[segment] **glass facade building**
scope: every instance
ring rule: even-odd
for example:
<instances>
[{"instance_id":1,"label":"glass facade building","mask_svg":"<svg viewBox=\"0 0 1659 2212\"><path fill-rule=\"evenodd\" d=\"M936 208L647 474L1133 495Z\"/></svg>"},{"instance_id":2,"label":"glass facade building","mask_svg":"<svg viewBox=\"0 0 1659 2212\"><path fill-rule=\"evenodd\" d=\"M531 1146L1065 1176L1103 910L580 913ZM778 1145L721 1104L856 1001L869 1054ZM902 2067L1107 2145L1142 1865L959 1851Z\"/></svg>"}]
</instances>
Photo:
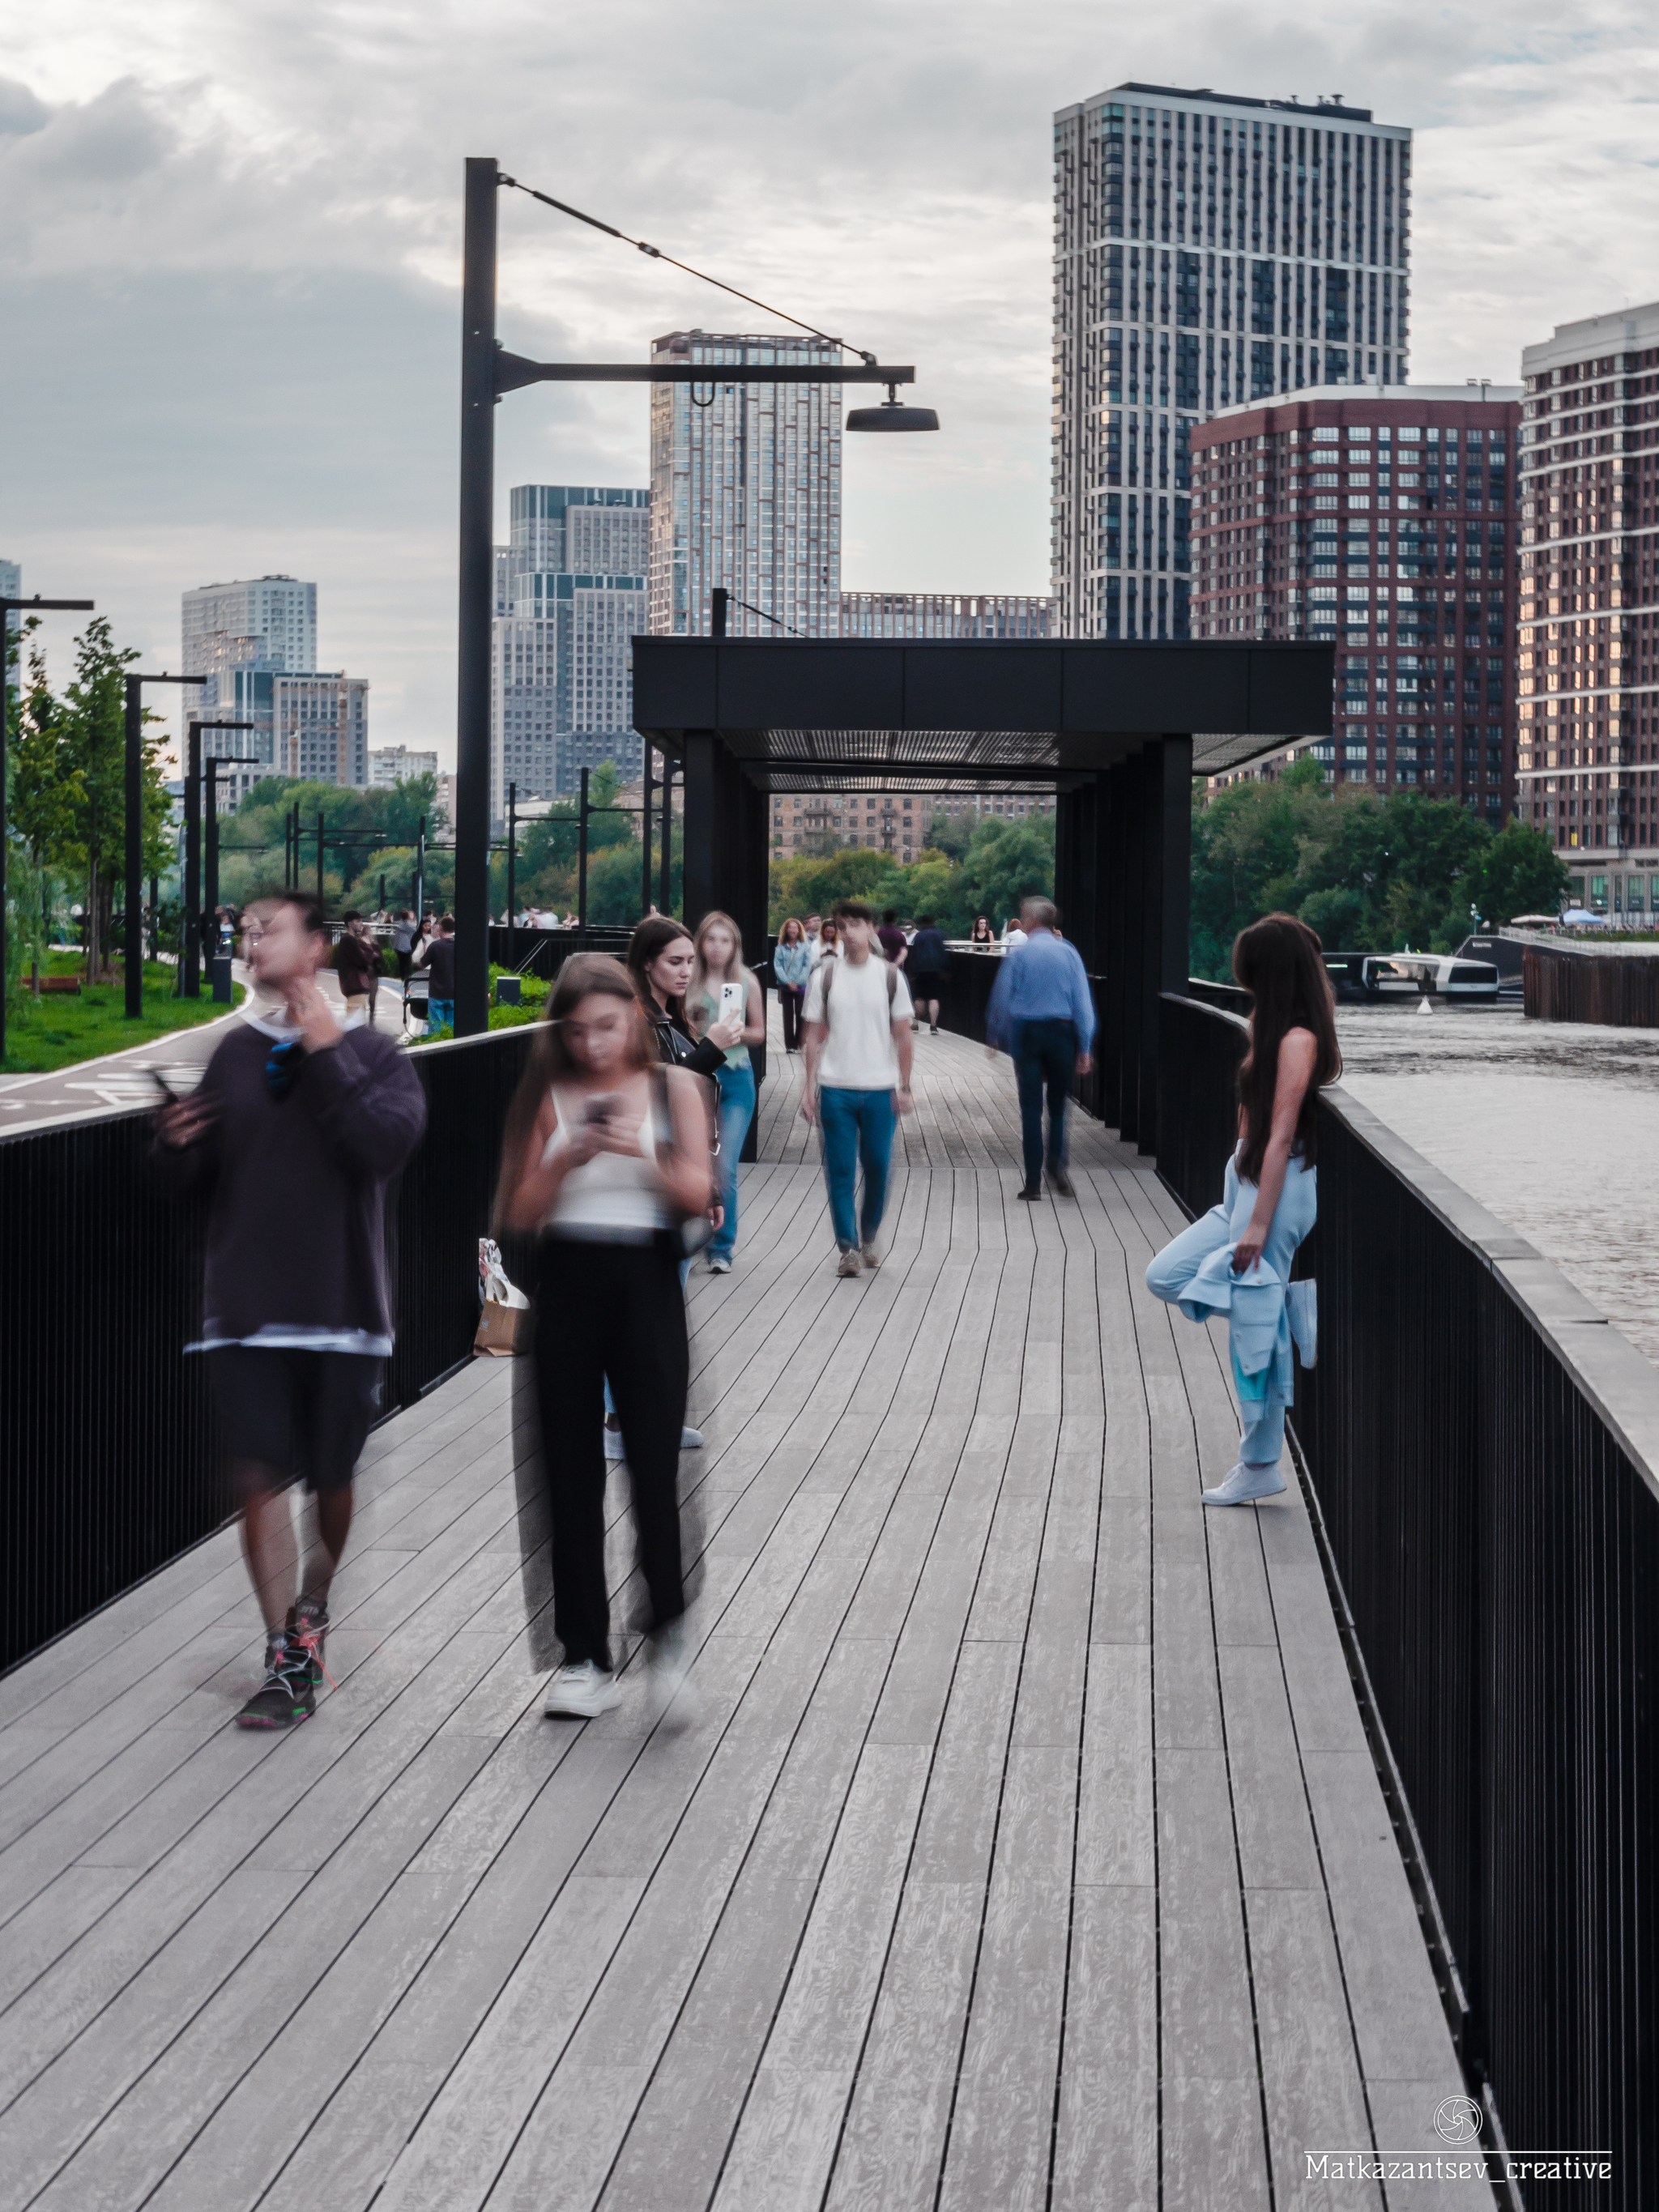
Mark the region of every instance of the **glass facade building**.
<instances>
[{"instance_id":1,"label":"glass facade building","mask_svg":"<svg viewBox=\"0 0 1659 2212\"><path fill-rule=\"evenodd\" d=\"M840 611L840 509L842 479L842 386L833 377L842 359L840 349L814 337L673 332L653 342L652 359L709 366L708 383L653 386L651 422L650 630L659 635L707 635L712 588L723 586L732 595L727 629L732 635L837 635ZM823 383L783 385L742 381L743 367L822 362L827 374Z\"/></svg>"},{"instance_id":2,"label":"glass facade building","mask_svg":"<svg viewBox=\"0 0 1659 2212\"><path fill-rule=\"evenodd\" d=\"M315 584L279 574L197 587L183 593L181 605L183 672L204 678L200 692L186 695L180 720L225 719L251 723L253 727L204 732L202 750L216 757L251 758L252 765L227 769L217 781L223 811L232 813L255 783L272 774L362 787L368 777L367 679L317 669L317 616Z\"/></svg>"},{"instance_id":3,"label":"glass facade building","mask_svg":"<svg viewBox=\"0 0 1659 2212\"><path fill-rule=\"evenodd\" d=\"M1659 301L1559 326L1552 338L1523 350L1518 646L1521 782L1524 815L1553 842L1571 871L1575 901L1635 926L1651 927L1659 910Z\"/></svg>"},{"instance_id":4,"label":"glass facade building","mask_svg":"<svg viewBox=\"0 0 1659 2212\"><path fill-rule=\"evenodd\" d=\"M912 593L844 591L840 595L840 635L887 639L972 638L1041 638L1053 635L1053 603L1047 596L1018 594Z\"/></svg>"},{"instance_id":5,"label":"glass facade building","mask_svg":"<svg viewBox=\"0 0 1659 2212\"><path fill-rule=\"evenodd\" d=\"M580 769L611 762L625 784L641 773L643 745L632 727L632 638L647 628L646 569L649 550L650 494L641 488L520 484L510 491L511 543L497 550L492 666L492 820L504 820L509 783L522 799L568 798L579 788Z\"/></svg>"},{"instance_id":6,"label":"glass facade building","mask_svg":"<svg viewBox=\"0 0 1659 2212\"><path fill-rule=\"evenodd\" d=\"M1407 368L1410 133L1334 100L1313 106L1130 83L1058 112L1054 125L1055 226L1052 571L1060 635L1077 637L1182 638L1190 635L1190 444L1195 425L1219 409L1314 385L1404 384Z\"/></svg>"}]
</instances>

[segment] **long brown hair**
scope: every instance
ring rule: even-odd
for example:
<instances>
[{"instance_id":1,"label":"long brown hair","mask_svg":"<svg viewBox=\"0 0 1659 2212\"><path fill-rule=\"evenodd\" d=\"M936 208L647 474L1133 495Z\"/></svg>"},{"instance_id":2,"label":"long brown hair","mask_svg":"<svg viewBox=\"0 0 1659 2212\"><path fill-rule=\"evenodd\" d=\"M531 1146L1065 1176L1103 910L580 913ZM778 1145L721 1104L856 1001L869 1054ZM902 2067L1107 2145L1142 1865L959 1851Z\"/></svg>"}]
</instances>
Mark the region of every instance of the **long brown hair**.
<instances>
[{"instance_id":1,"label":"long brown hair","mask_svg":"<svg viewBox=\"0 0 1659 2212\"><path fill-rule=\"evenodd\" d=\"M1232 965L1237 982L1253 995L1250 1048L1238 1072L1238 1093L1244 1126L1238 1172L1242 1181L1260 1181L1272 1121L1280 1046L1289 1030L1300 1026L1313 1033L1316 1047L1314 1073L1299 1111L1293 1151L1310 1166L1316 1163L1317 1091L1338 1079L1343 1068L1335 1030L1333 992L1318 936L1297 917L1274 912L1240 933L1233 947Z\"/></svg>"},{"instance_id":2,"label":"long brown hair","mask_svg":"<svg viewBox=\"0 0 1659 2212\"><path fill-rule=\"evenodd\" d=\"M543 1017L536 1024L524 1073L507 1114L495 1211L497 1224L504 1218L511 1191L525 1168L525 1152L550 1085L578 1070L562 1034L562 1025L582 999L596 994L623 1000L634 1012L631 1063L638 1069L651 1066L657 1059L644 1012L628 968L610 955L579 952L566 958L546 999Z\"/></svg>"},{"instance_id":3,"label":"long brown hair","mask_svg":"<svg viewBox=\"0 0 1659 2212\"><path fill-rule=\"evenodd\" d=\"M748 973L744 965L742 933L736 921L726 912L715 908L705 914L697 925L694 938L696 956L686 996L692 1007L692 1027L699 1031L709 1024L707 1008L702 1004L702 995L708 987L712 975L705 958L704 947L708 933L713 927L722 927L729 932L734 949L720 981L747 981Z\"/></svg>"},{"instance_id":4,"label":"long brown hair","mask_svg":"<svg viewBox=\"0 0 1659 2212\"><path fill-rule=\"evenodd\" d=\"M675 918L658 915L646 917L635 927L626 953L626 966L633 980L637 995L648 1014L654 1011L655 1002L647 972L668 945L681 939L695 942L685 926ZM684 999L671 998L667 1003L671 1018L684 1026Z\"/></svg>"}]
</instances>

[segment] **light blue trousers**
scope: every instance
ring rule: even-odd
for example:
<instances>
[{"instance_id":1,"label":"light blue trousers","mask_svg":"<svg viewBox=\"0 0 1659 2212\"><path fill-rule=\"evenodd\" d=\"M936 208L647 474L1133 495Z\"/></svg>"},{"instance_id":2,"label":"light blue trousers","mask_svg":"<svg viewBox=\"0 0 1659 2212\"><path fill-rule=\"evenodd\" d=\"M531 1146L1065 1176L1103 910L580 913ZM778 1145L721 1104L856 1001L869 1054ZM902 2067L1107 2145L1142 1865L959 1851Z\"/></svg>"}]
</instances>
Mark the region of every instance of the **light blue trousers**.
<instances>
[{"instance_id":1,"label":"light blue trousers","mask_svg":"<svg viewBox=\"0 0 1659 2212\"><path fill-rule=\"evenodd\" d=\"M1257 1184L1239 1179L1235 1157L1228 1162L1222 1201L1182 1231L1148 1266L1146 1280L1153 1295L1168 1303L1178 1303L1202 1261L1215 1249L1237 1242L1247 1231L1258 1196ZM1283 1281L1289 1282L1294 1255L1317 1219L1316 1170L1291 1159L1262 1256ZM1243 1423L1239 1460L1249 1467L1268 1467L1277 1464L1282 1454L1286 1401L1270 1383L1263 1399L1241 1401Z\"/></svg>"}]
</instances>

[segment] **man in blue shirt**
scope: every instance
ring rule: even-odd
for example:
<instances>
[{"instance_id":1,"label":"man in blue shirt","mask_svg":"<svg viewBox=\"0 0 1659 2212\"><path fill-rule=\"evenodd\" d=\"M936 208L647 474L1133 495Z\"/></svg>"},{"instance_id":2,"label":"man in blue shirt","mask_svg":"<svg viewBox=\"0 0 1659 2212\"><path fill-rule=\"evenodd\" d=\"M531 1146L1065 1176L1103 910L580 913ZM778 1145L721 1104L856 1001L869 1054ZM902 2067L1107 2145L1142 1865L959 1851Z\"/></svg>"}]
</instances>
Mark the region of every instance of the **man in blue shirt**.
<instances>
[{"instance_id":1,"label":"man in blue shirt","mask_svg":"<svg viewBox=\"0 0 1659 2212\"><path fill-rule=\"evenodd\" d=\"M1008 1050L1015 1060L1022 1119L1024 1185L1018 1195L1027 1201L1040 1199L1044 1164L1042 1097L1046 1086L1048 1107L1048 1176L1053 1188L1068 1196L1066 1118L1073 1075L1089 1073L1096 1018L1085 969L1077 950L1056 934L1057 910L1050 900L1032 897L1022 902L1021 919L1028 940L1005 955L987 1009L987 1039L990 1051Z\"/></svg>"}]
</instances>

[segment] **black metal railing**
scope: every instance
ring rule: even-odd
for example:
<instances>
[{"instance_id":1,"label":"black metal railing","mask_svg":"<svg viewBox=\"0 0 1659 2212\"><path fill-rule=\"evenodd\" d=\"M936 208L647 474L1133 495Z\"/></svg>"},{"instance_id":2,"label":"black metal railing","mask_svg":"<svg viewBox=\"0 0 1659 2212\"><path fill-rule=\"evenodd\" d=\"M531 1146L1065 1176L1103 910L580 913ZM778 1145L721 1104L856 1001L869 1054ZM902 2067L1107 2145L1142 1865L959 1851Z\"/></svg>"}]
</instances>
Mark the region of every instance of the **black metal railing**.
<instances>
[{"instance_id":1,"label":"black metal railing","mask_svg":"<svg viewBox=\"0 0 1659 2212\"><path fill-rule=\"evenodd\" d=\"M227 1504L202 1361L182 1352L198 1326L204 1210L164 1196L151 1171L149 1115L131 1110L0 1139L0 1440L1 1667L10 1665L181 1552L221 1523ZM422 1048L411 1058L428 1098L428 1131L388 1201L388 1232L397 1287L398 1348L388 1367L387 1410L407 1403L467 1357L477 1321L477 1238L487 1231L504 1115L532 1042L528 1027Z\"/></svg>"},{"instance_id":2,"label":"black metal railing","mask_svg":"<svg viewBox=\"0 0 1659 2212\"><path fill-rule=\"evenodd\" d=\"M1659 2202L1659 1375L1549 1264L1340 1091L1322 1100L1318 1131L1319 1224L1303 1255L1321 1285L1320 1364L1300 1377L1292 1429L1311 1480L1340 1617L1346 1616L1428 1885L1425 1923L1454 1963L1451 2008L1465 2058L1517 2148L1602 2150L1613 2165L1611 2182L1579 2181L1560 2201L1633 2209ZM1244 1042L1241 1023L1189 1000L1164 1000L1161 1044L1170 1104L1158 1171L1190 1212L1215 1202L1235 1126L1231 1076Z\"/></svg>"}]
</instances>

